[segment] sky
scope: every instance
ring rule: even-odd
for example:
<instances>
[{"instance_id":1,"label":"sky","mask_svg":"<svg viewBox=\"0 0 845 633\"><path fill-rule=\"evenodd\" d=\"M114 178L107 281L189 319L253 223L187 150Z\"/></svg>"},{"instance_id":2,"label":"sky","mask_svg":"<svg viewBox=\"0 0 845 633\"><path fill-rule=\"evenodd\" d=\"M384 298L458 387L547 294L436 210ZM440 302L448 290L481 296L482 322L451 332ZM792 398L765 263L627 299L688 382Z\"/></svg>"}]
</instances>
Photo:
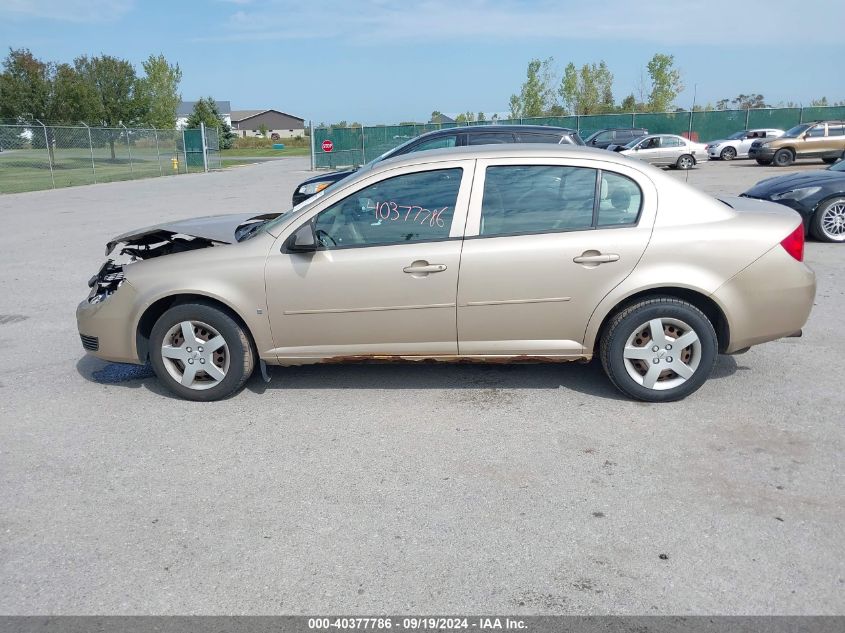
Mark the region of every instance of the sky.
<instances>
[{"instance_id":1,"label":"sky","mask_svg":"<svg viewBox=\"0 0 845 633\"><path fill-rule=\"evenodd\" d=\"M110 54L139 64L150 55L160 53L183 69L181 92L184 101L206 96L231 101L233 109L276 109L316 122L358 121L369 124L427 120L434 109L449 114L468 111L507 112L510 94L518 92L530 59L553 57L559 72L570 61L578 65L605 60L614 75L614 96L618 102L647 81L645 66L655 52L672 54L686 84L675 104L683 108L749 93L762 93L770 104L789 101L808 105L811 99L845 100L845 37L845 1L833 0L435 0L0 0L0 48L28 48L41 60L68 61L81 54ZM808 37L812 43L792 45Z\"/></svg>"}]
</instances>

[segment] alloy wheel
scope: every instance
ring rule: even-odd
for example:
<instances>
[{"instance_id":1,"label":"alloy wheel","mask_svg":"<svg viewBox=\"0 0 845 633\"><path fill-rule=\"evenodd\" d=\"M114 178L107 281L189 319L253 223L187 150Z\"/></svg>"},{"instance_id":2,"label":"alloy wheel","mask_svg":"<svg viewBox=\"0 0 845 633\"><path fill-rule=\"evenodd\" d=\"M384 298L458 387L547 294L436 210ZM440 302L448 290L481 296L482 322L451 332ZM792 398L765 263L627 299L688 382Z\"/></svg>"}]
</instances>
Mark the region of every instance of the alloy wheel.
<instances>
[{"instance_id":1,"label":"alloy wheel","mask_svg":"<svg viewBox=\"0 0 845 633\"><path fill-rule=\"evenodd\" d=\"M820 226L824 234L832 241L841 241L845 240L845 200L839 200L829 205L822 213Z\"/></svg>"},{"instance_id":2,"label":"alloy wheel","mask_svg":"<svg viewBox=\"0 0 845 633\"><path fill-rule=\"evenodd\" d=\"M701 362L702 352L701 342L698 335L693 328L683 321L672 318L656 318L641 324L627 339L623 354L625 368L629 376L637 383L648 389L657 390L665 390L677 387L692 377Z\"/></svg>"},{"instance_id":3,"label":"alloy wheel","mask_svg":"<svg viewBox=\"0 0 845 633\"><path fill-rule=\"evenodd\" d=\"M169 375L180 384L194 390L210 389L220 383L226 376L229 369L230 357L228 345L222 335L209 325L200 321L187 320L176 324L167 331L161 347L161 355L164 366Z\"/></svg>"},{"instance_id":4,"label":"alloy wheel","mask_svg":"<svg viewBox=\"0 0 845 633\"><path fill-rule=\"evenodd\" d=\"M678 159L677 165L679 169L686 170L691 169L694 164L694 160L688 156L683 156Z\"/></svg>"}]
</instances>

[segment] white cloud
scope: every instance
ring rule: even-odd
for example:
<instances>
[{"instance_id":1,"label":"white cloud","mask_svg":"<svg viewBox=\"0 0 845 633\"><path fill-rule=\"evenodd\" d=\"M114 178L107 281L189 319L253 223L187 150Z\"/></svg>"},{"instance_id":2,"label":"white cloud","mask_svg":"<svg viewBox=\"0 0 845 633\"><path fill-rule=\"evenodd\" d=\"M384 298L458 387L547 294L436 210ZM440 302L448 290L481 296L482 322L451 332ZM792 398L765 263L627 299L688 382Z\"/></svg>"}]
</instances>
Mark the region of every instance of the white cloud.
<instances>
[{"instance_id":1,"label":"white cloud","mask_svg":"<svg viewBox=\"0 0 845 633\"><path fill-rule=\"evenodd\" d=\"M119 19L133 8L135 0L3 0L0 4L0 17L6 17L28 19L34 18L60 21L79 22L110 22Z\"/></svg>"},{"instance_id":2,"label":"white cloud","mask_svg":"<svg viewBox=\"0 0 845 633\"><path fill-rule=\"evenodd\" d=\"M726 43L754 45L754 33L759 29L742 26L759 24L763 11L766 24L790 23L796 17L794 0L743 1L729 0L650 0L638 2L627 0L580 1L545 0L380 0L303 2L299 0L256 0L232 15L221 38L230 41L335 38L354 43L379 45L402 42L419 46L428 42L455 39L520 40L529 39L648 41L655 45L714 44ZM817 9L828 18L814 24L814 38L839 38L840 26L845 18L845 2L832 4L824 0L804 0L800 13L807 16ZM246 0L229 0L244 5Z\"/></svg>"}]
</instances>

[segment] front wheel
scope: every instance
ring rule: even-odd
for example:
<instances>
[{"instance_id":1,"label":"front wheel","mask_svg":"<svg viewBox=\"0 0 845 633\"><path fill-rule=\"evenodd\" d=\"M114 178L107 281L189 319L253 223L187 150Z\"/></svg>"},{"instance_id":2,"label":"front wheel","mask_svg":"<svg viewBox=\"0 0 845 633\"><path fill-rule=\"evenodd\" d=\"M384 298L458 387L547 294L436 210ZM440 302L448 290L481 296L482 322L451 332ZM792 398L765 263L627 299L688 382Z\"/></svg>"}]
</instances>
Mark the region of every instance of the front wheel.
<instances>
[{"instance_id":1,"label":"front wheel","mask_svg":"<svg viewBox=\"0 0 845 633\"><path fill-rule=\"evenodd\" d=\"M737 154L736 149L732 147L728 147L723 149L720 155L720 158L725 161L730 161L736 158Z\"/></svg>"},{"instance_id":2,"label":"front wheel","mask_svg":"<svg viewBox=\"0 0 845 633\"><path fill-rule=\"evenodd\" d=\"M716 360L718 349L716 335L712 324L700 310L688 302L669 297L660 297L639 302L621 311L613 317L604 330L600 343L600 358L605 371L612 383L621 391L630 397L649 402L662 402L679 400L699 389L709 377Z\"/></svg>"},{"instance_id":3,"label":"front wheel","mask_svg":"<svg viewBox=\"0 0 845 633\"><path fill-rule=\"evenodd\" d=\"M779 167L785 167L790 166L793 162L795 157L791 151L787 149L782 149L777 151L774 155L773 160L774 164Z\"/></svg>"},{"instance_id":4,"label":"front wheel","mask_svg":"<svg viewBox=\"0 0 845 633\"><path fill-rule=\"evenodd\" d=\"M825 164L832 164L836 163L839 159L840 158L832 157L827 157L829 158L824 158L822 159Z\"/></svg>"},{"instance_id":5,"label":"front wheel","mask_svg":"<svg viewBox=\"0 0 845 633\"><path fill-rule=\"evenodd\" d=\"M150 341L150 361L159 381L173 393L185 399L199 401L212 401L228 397L240 389L252 373L255 362L255 354L246 332L231 316L219 308L203 303L175 305L165 312L153 326Z\"/></svg>"},{"instance_id":6,"label":"front wheel","mask_svg":"<svg viewBox=\"0 0 845 633\"><path fill-rule=\"evenodd\" d=\"M684 155L679 157L676 163L676 168L683 170L688 170L692 168L695 164L695 160L693 156L689 155Z\"/></svg>"},{"instance_id":7,"label":"front wheel","mask_svg":"<svg viewBox=\"0 0 845 633\"><path fill-rule=\"evenodd\" d=\"M771 165L772 162L771 159L761 159L759 158L755 161L759 164L757 165L766 166Z\"/></svg>"},{"instance_id":8,"label":"front wheel","mask_svg":"<svg viewBox=\"0 0 845 633\"><path fill-rule=\"evenodd\" d=\"M833 242L845 242L845 197L838 197L824 203L817 209L812 218L811 225L811 231L814 237L820 241Z\"/></svg>"}]
</instances>

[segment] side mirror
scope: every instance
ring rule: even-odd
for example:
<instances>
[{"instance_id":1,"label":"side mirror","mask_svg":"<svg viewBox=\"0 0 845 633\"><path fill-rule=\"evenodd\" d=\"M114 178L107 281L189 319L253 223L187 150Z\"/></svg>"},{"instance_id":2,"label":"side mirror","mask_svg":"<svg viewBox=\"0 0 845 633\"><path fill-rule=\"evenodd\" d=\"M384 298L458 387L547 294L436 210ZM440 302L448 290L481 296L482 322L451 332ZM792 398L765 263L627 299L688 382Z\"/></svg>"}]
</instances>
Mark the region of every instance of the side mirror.
<instances>
[{"instance_id":1,"label":"side mirror","mask_svg":"<svg viewBox=\"0 0 845 633\"><path fill-rule=\"evenodd\" d=\"M309 222L301 227L286 240L284 247L285 252L300 253L308 253L317 251L317 241L315 232L313 222Z\"/></svg>"}]
</instances>

